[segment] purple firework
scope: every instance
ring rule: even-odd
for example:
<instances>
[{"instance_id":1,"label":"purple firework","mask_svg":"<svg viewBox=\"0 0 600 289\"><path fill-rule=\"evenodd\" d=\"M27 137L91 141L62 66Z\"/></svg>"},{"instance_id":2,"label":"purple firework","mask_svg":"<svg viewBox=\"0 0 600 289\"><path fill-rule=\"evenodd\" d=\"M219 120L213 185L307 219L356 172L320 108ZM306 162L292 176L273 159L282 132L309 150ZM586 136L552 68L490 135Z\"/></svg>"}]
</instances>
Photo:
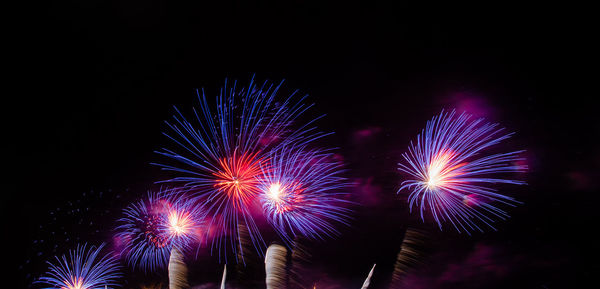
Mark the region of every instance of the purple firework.
<instances>
[{"instance_id":1,"label":"purple firework","mask_svg":"<svg viewBox=\"0 0 600 289\"><path fill-rule=\"evenodd\" d=\"M112 286L118 286L116 280L122 276L118 271L118 264L116 259L110 256L99 256L104 244L98 247L93 246L88 249L85 245L78 245L75 250L70 250L68 256L64 255L60 258L56 256L56 263L47 262L50 266L47 275L40 278L38 282L48 285L47 289L55 288L74 289L115 288Z\"/></svg>"},{"instance_id":2,"label":"purple firework","mask_svg":"<svg viewBox=\"0 0 600 289\"><path fill-rule=\"evenodd\" d=\"M204 220L206 216L204 209L194 198L189 198L179 191L172 190L163 198L159 201L161 218L159 225L159 229L169 243L180 250L187 250L194 244L199 242L204 234L205 225Z\"/></svg>"},{"instance_id":3,"label":"purple firework","mask_svg":"<svg viewBox=\"0 0 600 289\"><path fill-rule=\"evenodd\" d=\"M484 154L485 150L512 136L514 133L506 133L494 123L487 123L482 119L471 120L470 115L463 113L458 115L452 110L449 114L444 112L427 122L426 128L417 136L416 143L411 142L408 152L402 155L406 163L399 163L399 170L411 176L411 178L403 182L399 191L406 189L410 191L409 199L410 209L415 205L419 207L421 217L424 221L424 212L428 207L441 230L442 222L449 221L457 231L469 232L475 229L482 231L475 221L480 221L493 229L494 218L505 219L509 214L490 203L497 202L513 206L518 202L511 197L498 193L491 185L501 183L522 185L523 181L504 179L501 174L524 171L528 168L521 163L525 159L520 156L523 150L504 153Z\"/></svg>"},{"instance_id":4,"label":"purple firework","mask_svg":"<svg viewBox=\"0 0 600 289\"><path fill-rule=\"evenodd\" d=\"M156 269L166 267L172 249L187 250L195 242L200 240L203 226L204 212L201 207L192 199L188 198L173 190L163 190L158 193L149 193L147 198L133 203L124 209L124 217L118 220L118 224L116 238L124 243L123 253L125 254L129 264L146 271L152 271Z\"/></svg>"},{"instance_id":5,"label":"purple firework","mask_svg":"<svg viewBox=\"0 0 600 289\"><path fill-rule=\"evenodd\" d=\"M272 85L267 82L257 86L252 80L248 88L238 88L235 81L232 86L226 82L216 99L216 105L210 105L203 92L199 93L200 111L194 110L194 121L188 121L178 110L172 123L166 122L171 131L165 134L172 142L175 148L169 149L165 148L157 152L171 160L171 164L157 164L164 169L175 172L177 176L167 181L183 183L188 190L199 196L210 217L208 225L211 229L212 244L211 249L219 250L219 259L227 254L229 242L233 252L237 257L241 242L239 234L241 225L248 233L253 245L260 254L266 246L254 220L253 206L257 204L259 192L257 185L263 171L260 166L271 149L291 143L304 144L326 135L311 127L314 120L292 128L298 117L311 106L302 103L305 97L295 100L295 93L282 101L278 101L276 97L281 85Z\"/></svg>"},{"instance_id":6,"label":"purple firework","mask_svg":"<svg viewBox=\"0 0 600 289\"><path fill-rule=\"evenodd\" d=\"M347 224L349 210L343 206L349 204L344 198L345 191L348 187L348 181L340 175L343 171L341 162L337 161L332 153L326 150L308 149L302 147L290 146L273 151L269 157L268 164L263 166L263 177L260 181L260 199L266 218L284 240L288 242L298 235L313 239L322 239L337 233L334 224L339 223Z\"/></svg>"}]
</instances>

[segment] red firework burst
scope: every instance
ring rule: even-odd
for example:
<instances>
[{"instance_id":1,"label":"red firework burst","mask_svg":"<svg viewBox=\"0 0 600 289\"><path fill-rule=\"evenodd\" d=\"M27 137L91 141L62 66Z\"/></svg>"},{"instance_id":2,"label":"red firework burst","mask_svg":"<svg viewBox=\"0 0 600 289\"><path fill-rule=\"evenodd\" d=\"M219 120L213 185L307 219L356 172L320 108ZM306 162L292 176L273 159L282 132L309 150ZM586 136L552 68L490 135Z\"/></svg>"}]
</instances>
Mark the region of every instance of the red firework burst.
<instances>
[{"instance_id":1,"label":"red firework burst","mask_svg":"<svg viewBox=\"0 0 600 289\"><path fill-rule=\"evenodd\" d=\"M217 178L215 182L215 186L220 192L224 192L230 200L233 200L233 204L237 207L243 204L249 204L260 192L258 188L259 178L263 171L261 164L264 161L260 158L257 158L257 153L252 154L246 153L238 155L235 151L233 156L228 158L224 158L218 161L222 169L214 174Z\"/></svg>"}]
</instances>

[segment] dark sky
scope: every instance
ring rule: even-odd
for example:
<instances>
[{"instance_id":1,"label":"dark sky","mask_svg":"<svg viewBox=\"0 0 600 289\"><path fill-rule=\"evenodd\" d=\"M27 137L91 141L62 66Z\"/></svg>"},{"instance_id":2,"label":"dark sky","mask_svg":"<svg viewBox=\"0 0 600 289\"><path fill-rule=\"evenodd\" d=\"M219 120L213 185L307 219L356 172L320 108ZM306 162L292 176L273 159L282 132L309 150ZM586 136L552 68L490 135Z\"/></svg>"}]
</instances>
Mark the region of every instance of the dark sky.
<instances>
[{"instance_id":1,"label":"dark sky","mask_svg":"<svg viewBox=\"0 0 600 289\"><path fill-rule=\"evenodd\" d=\"M566 288L584 284L598 272L594 256L599 180L600 149L596 141L600 130L592 73L591 18L557 7L470 7L454 12L438 6L436 12L392 1L363 4L355 2L289 1L285 3L246 4L241 1L220 1L218 5L183 4L172 1L58 1L26 7L14 33L16 90L15 103L5 107L11 143L6 155L16 160L2 204L5 238L15 243L7 248L18 287L25 287L42 272L55 244L60 254L79 241L109 241L113 222L127 202L145 193L164 173L149 164L159 158L152 152L167 141L160 134L175 105L188 111L196 104L195 89L203 87L213 96L226 77L246 83L254 73L258 80L286 80L286 90L301 89L317 105L311 114L328 114L319 124L323 130L337 132L322 144L338 148L348 163L348 176L362 184L355 192L362 205L355 208L355 221L338 239L311 244L314 272L310 273L320 287L337 283L342 288L359 288L373 263L379 263L371 288L386 288L404 230L408 227L425 229L430 237L423 263L407 279L408 288ZM509 209L513 218L498 225L499 231L470 236L444 231L409 214L405 200L395 194L402 177L395 170L401 154L429 118L445 108L473 108L518 134L506 146L526 149L530 170L523 178L530 184L526 187L507 187L505 191L525 204ZM196 284L218 281L221 268L211 256L204 256L194 264Z\"/></svg>"}]
</instances>

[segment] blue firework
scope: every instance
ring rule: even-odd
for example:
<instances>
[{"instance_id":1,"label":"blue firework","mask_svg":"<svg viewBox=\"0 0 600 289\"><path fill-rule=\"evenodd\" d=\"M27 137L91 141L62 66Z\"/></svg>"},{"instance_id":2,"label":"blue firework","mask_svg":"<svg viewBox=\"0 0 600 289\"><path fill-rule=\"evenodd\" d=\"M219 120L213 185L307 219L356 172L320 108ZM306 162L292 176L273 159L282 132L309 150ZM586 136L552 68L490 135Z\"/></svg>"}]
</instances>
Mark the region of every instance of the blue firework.
<instances>
[{"instance_id":1,"label":"blue firework","mask_svg":"<svg viewBox=\"0 0 600 289\"><path fill-rule=\"evenodd\" d=\"M117 229L116 237L125 244L121 254L125 254L129 264L135 267L137 266L142 269L152 271L158 268L164 268L168 262L170 252L172 245L167 239L161 228L160 224L164 219L161 215L157 198L154 193L149 193L147 198L143 199L131 204L123 211L124 217L118 220L119 225Z\"/></svg>"},{"instance_id":2,"label":"blue firework","mask_svg":"<svg viewBox=\"0 0 600 289\"><path fill-rule=\"evenodd\" d=\"M167 181L184 184L186 189L197 194L211 217L207 223L211 230L212 242L211 251L218 250L220 258L228 255L229 246L236 257L241 243L239 230L247 231L253 245L260 255L266 247L254 218L253 207L257 204L258 184L262 171L261 164L271 149L291 143L304 144L326 135L316 130L313 124L314 120L298 125L298 117L313 105L302 104L305 97L296 98L297 92L282 100L278 100L277 95L282 83L275 85L265 82L261 85L256 85L252 80L247 88L238 88L237 81L231 85L226 81L218 96L214 105L209 104L204 92L198 94L200 102L200 111L194 110L193 120L189 121L178 110L172 122L167 122L169 130L165 135L172 141L172 148L164 148L156 153L169 158L170 164L156 164L167 170L174 172L175 176Z\"/></svg>"},{"instance_id":3,"label":"blue firework","mask_svg":"<svg viewBox=\"0 0 600 289\"><path fill-rule=\"evenodd\" d=\"M98 247L93 246L88 249L86 244L82 245L78 245L75 250L70 250L68 254L60 257L56 256L55 263L48 262L49 266L49 270L46 275L40 278L38 282L52 287L45 287L48 289L54 288L77 289L115 288L113 286L119 286L115 281L122 276L118 271L119 267L116 259L111 256L100 254L104 244Z\"/></svg>"},{"instance_id":4,"label":"blue firework","mask_svg":"<svg viewBox=\"0 0 600 289\"><path fill-rule=\"evenodd\" d=\"M457 115L454 110L448 113L443 112L426 123L426 128L417 136L416 143L411 142L407 153L403 153L404 163L399 163L399 170L409 175L409 179L403 182L399 191L406 189L410 191L409 200L411 212L413 206L419 207L421 217L424 221L424 211L429 210L441 230L442 222L449 221L457 231L464 231L468 233L473 230L483 231L478 224L480 222L494 229L492 225L495 219L505 219L509 215L492 203L501 203L512 206L518 202L514 198L498 193L493 186L497 184L526 184L522 181L503 178L508 174L526 170L526 166L522 164L521 150L505 153L485 154L487 149L511 137L514 133L507 133L495 123L487 123L482 119L471 119L470 115L464 113Z\"/></svg>"},{"instance_id":5,"label":"blue firework","mask_svg":"<svg viewBox=\"0 0 600 289\"><path fill-rule=\"evenodd\" d=\"M267 219L285 241L291 241L294 237L299 235L312 239L320 239L337 234L336 224L346 224L349 211L345 206L349 204L344 198L348 184L347 179L341 176L343 172L342 164L330 151L293 146L287 146L272 152L263 170L264 177L260 181L260 198L264 213Z\"/></svg>"},{"instance_id":6,"label":"blue firework","mask_svg":"<svg viewBox=\"0 0 600 289\"><path fill-rule=\"evenodd\" d=\"M204 209L195 198L190 198L180 191L176 190L168 190L162 199L158 201L160 211L161 221L158 225L160 231L166 239L168 243L182 251L186 251L196 244L200 242L204 234L206 229L204 220L206 216Z\"/></svg>"},{"instance_id":7,"label":"blue firework","mask_svg":"<svg viewBox=\"0 0 600 289\"><path fill-rule=\"evenodd\" d=\"M123 242L124 246L122 251L131 266L140 268L145 271L151 271L161 268L165 268L168 263L171 251L174 247L185 252L194 242L199 241L203 228L204 210L192 199L188 198L173 190L163 190L158 193L149 193L147 198L131 204L123 211L124 217L118 220L119 224L116 235L117 239Z\"/></svg>"}]
</instances>

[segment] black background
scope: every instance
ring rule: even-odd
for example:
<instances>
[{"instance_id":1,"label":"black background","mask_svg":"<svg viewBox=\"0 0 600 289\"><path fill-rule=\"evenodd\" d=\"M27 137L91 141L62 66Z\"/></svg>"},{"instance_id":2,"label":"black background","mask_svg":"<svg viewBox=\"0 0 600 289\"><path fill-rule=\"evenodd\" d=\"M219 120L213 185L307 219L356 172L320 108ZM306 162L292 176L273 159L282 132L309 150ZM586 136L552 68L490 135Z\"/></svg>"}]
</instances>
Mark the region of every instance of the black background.
<instances>
[{"instance_id":1,"label":"black background","mask_svg":"<svg viewBox=\"0 0 600 289\"><path fill-rule=\"evenodd\" d=\"M12 172L2 203L4 237L13 243L4 248L15 274L5 278L24 288L45 269L43 261L74 246L76 238L93 243L109 240L113 221L126 204L152 187L165 174L148 164L159 157L152 152L167 141L160 134L175 105L188 111L196 104L195 89L203 87L214 96L226 77L246 83L254 73L258 80L285 80L288 91L298 88L317 104L312 114L328 114L319 124L324 130L337 132L323 144L337 147L348 163L350 178L362 181L371 178L372 189L357 189L359 205L351 228L343 228L341 238L311 245L314 260L312 276L319 288L338 283L341 288L359 288L372 263L378 263L372 287L385 289L404 229L409 226L427 229L432 238L427 259L413 274L413 288L569 288L592 280L599 267L595 264L598 188L600 152L596 141L599 131L592 61L592 20L584 14L560 7L530 6L453 7L417 8L394 1L361 3L351 1L323 3L307 1L249 4L239 1L207 5L199 1L194 4L171 1L67 1L31 4L13 25L15 52L6 57L17 63L10 73L15 78L16 93L4 97L17 102L4 105L10 148L3 152L17 163L4 167ZM401 179L395 168L401 154L426 121L443 108L453 108L462 95L485 102L489 118L518 133L506 146L526 149L530 171L524 178L530 185L506 191L525 203L509 210L514 217L498 225L499 231L469 236L449 231L439 232L434 225L409 215L406 202L395 194ZM208 255L197 261L194 283L217 282L222 267ZM500 269L483 270L466 258L482 246L494 252L486 264ZM57 207L64 212L90 207L92 213L65 214L53 221ZM358 130L374 131L372 136L362 140L355 137ZM443 273L463 272L450 281L441 277ZM65 233L72 238L51 236L51 232ZM135 287L134 280L124 287ZM56 242L56 254L50 251Z\"/></svg>"}]
</instances>

